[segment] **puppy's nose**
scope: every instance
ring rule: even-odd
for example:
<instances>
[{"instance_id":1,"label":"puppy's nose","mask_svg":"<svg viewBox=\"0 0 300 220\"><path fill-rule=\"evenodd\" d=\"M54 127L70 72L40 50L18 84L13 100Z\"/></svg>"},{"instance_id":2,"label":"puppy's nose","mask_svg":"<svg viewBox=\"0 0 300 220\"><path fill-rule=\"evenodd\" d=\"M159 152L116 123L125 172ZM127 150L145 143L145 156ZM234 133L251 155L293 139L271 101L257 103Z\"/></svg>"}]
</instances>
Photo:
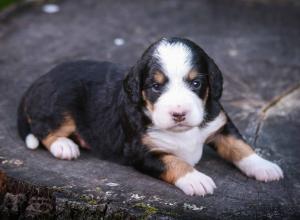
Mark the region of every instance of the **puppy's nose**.
<instances>
[{"instance_id":1,"label":"puppy's nose","mask_svg":"<svg viewBox=\"0 0 300 220\"><path fill-rule=\"evenodd\" d=\"M171 112L172 117L174 121L178 123L179 122L181 122L185 120L186 112L182 111L178 112L180 111L175 111L177 112Z\"/></svg>"}]
</instances>

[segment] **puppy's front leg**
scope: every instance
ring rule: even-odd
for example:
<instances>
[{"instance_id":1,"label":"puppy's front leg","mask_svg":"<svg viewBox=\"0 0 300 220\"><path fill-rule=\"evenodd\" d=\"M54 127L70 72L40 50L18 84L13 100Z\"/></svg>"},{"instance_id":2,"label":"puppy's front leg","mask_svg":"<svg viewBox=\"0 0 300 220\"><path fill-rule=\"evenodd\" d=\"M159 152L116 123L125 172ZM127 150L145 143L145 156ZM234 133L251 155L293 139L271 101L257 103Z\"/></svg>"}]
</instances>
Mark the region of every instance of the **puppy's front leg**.
<instances>
[{"instance_id":1,"label":"puppy's front leg","mask_svg":"<svg viewBox=\"0 0 300 220\"><path fill-rule=\"evenodd\" d=\"M250 177L254 177L256 180L268 182L269 181L278 180L283 177L283 173L280 167L274 163L264 159L256 154L253 150L245 141L240 134L237 129L227 115L228 120L222 131L215 136L209 143L215 148L220 156L236 165L243 173Z\"/></svg>"},{"instance_id":2,"label":"puppy's front leg","mask_svg":"<svg viewBox=\"0 0 300 220\"><path fill-rule=\"evenodd\" d=\"M214 189L216 186L213 180L208 176L198 171L188 164L182 160L173 155L170 154L162 156L161 160L163 161L165 167L164 171L160 177L167 182L174 184L188 195L199 195L203 196L206 194L212 194Z\"/></svg>"},{"instance_id":3,"label":"puppy's front leg","mask_svg":"<svg viewBox=\"0 0 300 220\"><path fill-rule=\"evenodd\" d=\"M145 154L143 158L143 162L139 164L136 168L148 174L161 179L180 188L185 194L190 195L199 195L203 196L206 194L212 194L214 189L216 186L213 180L208 176L200 172L195 169L190 165L184 161L174 155L161 152L152 152L150 151Z\"/></svg>"}]
</instances>

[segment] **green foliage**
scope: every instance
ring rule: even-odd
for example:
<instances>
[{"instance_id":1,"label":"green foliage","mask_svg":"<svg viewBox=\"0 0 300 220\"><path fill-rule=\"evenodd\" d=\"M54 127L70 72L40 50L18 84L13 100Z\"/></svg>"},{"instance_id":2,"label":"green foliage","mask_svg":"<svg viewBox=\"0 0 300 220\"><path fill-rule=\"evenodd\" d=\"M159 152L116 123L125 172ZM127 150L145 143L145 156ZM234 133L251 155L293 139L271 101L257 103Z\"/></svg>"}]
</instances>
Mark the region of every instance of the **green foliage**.
<instances>
[{"instance_id":1,"label":"green foliage","mask_svg":"<svg viewBox=\"0 0 300 220\"><path fill-rule=\"evenodd\" d=\"M4 9L6 7L12 4L18 0L0 0L0 11Z\"/></svg>"},{"instance_id":2,"label":"green foliage","mask_svg":"<svg viewBox=\"0 0 300 220\"><path fill-rule=\"evenodd\" d=\"M144 215L142 219L146 219L150 216L156 213L157 213L158 209L149 205L150 204L138 203L133 206L141 209L143 209L144 213Z\"/></svg>"}]
</instances>

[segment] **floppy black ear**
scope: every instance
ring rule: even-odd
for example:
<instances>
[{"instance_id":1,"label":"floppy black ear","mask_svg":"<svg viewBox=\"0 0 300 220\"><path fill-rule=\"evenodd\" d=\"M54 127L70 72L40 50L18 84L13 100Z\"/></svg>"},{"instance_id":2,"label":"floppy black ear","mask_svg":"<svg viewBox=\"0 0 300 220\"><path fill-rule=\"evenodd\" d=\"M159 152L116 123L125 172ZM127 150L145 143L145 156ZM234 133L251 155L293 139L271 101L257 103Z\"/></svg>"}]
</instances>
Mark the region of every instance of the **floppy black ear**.
<instances>
[{"instance_id":1,"label":"floppy black ear","mask_svg":"<svg viewBox=\"0 0 300 220\"><path fill-rule=\"evenodd\" d=\"M133 103L137 103L140 102L142 96L141 85L141 70L140 65L138 62L136 65L131 68L127 74L127 75L124 80L123 87L124 85L124 89L127 94L129 98Z\"/></svg>"},{"instance_id":2,"label":"floppy black ear","mask_svg":"<svg viewBox=\"0 0 300 220\"><path fill-rule=\"evenodd\" d=\"M217 100L218 100L221 98L223 89L223 79L222 74L218 67L215 63L213 59L208 56L207 55L207 60L209 76L209 82L211 90L212 97Z\"/></svg>"}]
</instances>

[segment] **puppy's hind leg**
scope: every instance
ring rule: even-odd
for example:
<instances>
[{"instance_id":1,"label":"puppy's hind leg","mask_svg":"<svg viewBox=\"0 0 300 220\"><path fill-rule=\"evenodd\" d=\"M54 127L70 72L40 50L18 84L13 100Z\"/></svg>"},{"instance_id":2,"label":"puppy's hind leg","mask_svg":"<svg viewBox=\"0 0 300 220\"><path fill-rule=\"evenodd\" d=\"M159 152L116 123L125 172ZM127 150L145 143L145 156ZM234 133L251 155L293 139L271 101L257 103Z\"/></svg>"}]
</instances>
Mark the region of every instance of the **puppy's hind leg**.
<instances>
[{"instance_id":1,"label":"puppy's hind leg","mask_svg":"<svg viewBox=\"0 0 300 220\"><path fill-rule=\"evenodd\" d=\"M78 145L72 140L68 137L75 132L76 128L76 126L74 121L70 116L66 116L64 120L59 128L49 133L42 141L43 145L50 151L53 156L59 159L71 160L76 158L79 157L80 153Z\"/></svg>"}]
</instances>

